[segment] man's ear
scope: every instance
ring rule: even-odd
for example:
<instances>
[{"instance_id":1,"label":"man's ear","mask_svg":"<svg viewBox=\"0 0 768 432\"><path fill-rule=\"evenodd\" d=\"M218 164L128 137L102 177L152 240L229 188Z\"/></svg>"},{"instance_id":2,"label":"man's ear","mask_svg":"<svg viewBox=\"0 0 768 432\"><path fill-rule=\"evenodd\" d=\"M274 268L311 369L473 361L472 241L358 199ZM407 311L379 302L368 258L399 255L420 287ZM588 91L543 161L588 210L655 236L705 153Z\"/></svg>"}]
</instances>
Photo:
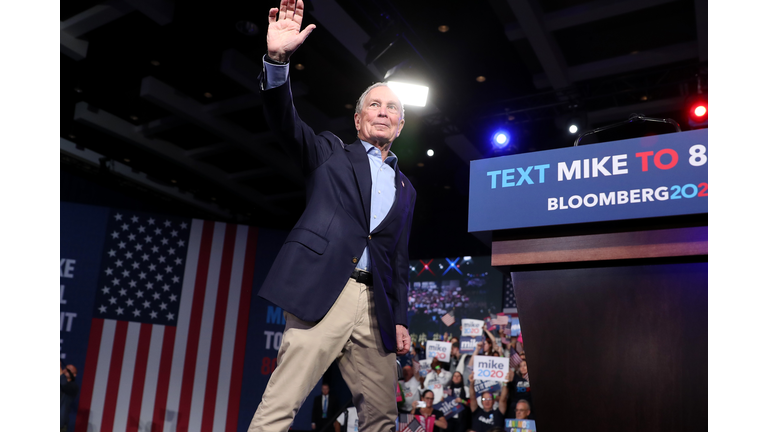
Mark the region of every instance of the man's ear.
<instances>
[{"instance_id":1,"label":"man's ear","mask_svg":"<svg viewBox=\"0 0 768 432\"><path fill-rule=\"evenodd\" d=\"M405 121L403 117L400 121L400 122L396 136L396 138L399 137L400 133L401 133L404 126Z\"/></svg>"},{"instance_id":2,"label":"man's ear","mask_svg":"<svg viewBox=\"0 0 768 432\"><path fill-rule=\"evenodd\" d=\"M359 133L360 129L360 125L361 117L359 113L355 113L354 116L354 121L356 129Z\"/></svg>"}]
</instances>

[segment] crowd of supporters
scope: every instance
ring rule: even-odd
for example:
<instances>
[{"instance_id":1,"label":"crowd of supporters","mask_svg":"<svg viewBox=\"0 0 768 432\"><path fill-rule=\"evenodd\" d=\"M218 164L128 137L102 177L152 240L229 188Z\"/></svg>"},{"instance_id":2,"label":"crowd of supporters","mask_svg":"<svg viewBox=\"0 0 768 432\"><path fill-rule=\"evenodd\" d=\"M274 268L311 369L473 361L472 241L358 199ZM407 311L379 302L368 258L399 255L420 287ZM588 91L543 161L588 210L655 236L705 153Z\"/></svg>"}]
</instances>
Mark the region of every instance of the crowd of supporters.
<instances>
[{"instance_id":1,"label":"crowd of supporters","mask_svg":"<svg viewBox=\"0 0 768 432\"><path fill-rule=\"evenodd\" d=\"M461 354L458 337L442 338L453 343L449 362L441 362L433 358L426 373L420 371L423 367L419 361L425 359L425 351L422 345L415 341L410 353L398 358L403 368L403 378L399 383L402 399L399 403L399 410L404 413L434 418L434 432L484 432L503 431L505 419L534 419L533 403L528 375L526 356L521 341L515 338L496 337L484 327L485 340L478 344L472 354ZM473 371L473 361L476 355L508 357L510 368L504 382L499 386L488 387L488 383L476 382ZM465 408L447 418L435 405L453 396Z\"/></svg>"}]
</instances>

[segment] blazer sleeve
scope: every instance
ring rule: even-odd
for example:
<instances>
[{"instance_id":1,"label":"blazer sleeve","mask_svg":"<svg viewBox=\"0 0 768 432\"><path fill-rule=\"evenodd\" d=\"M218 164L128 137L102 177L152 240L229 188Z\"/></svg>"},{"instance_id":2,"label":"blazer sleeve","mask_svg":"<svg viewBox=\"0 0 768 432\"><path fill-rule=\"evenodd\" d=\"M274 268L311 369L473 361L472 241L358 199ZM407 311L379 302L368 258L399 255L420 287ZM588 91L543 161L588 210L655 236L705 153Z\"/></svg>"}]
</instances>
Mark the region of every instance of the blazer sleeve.
<instances>
[{"instance_id":1,"label":"blazer sleeve","mask_svg":"<svg viewBox=\"0 0 768 432\"><path fill-rule=\"evenodd\" d=\"M279 138L282 145L299 164L303 174L308 175L328 159L335 147L343 147L342 141L337 137L329 132L324 132L320 134L316 134L313 129L301 120L294 106L289 78L284 84L268 90L263 90L267 72L265 68L259 76L264 115L270 128Z\"/></svg>"},{"instance_id":2,"label":"blazer sleeve","mask_svg":"<svg viewBox=\"0 0 768 432\"><path fill-rule=\"evenodd\" d=\"M409 256L408 247L413 217L416 194L416 192L408 182L409 189L412 195L406 225L402 231L396 247L396 254L394 262L394 278L393 283L397 298L393 303L393 310L396 325L402 325L408 327L407 317L408 299L407 295L409 284Z\"/></svg>"}]
</instances>

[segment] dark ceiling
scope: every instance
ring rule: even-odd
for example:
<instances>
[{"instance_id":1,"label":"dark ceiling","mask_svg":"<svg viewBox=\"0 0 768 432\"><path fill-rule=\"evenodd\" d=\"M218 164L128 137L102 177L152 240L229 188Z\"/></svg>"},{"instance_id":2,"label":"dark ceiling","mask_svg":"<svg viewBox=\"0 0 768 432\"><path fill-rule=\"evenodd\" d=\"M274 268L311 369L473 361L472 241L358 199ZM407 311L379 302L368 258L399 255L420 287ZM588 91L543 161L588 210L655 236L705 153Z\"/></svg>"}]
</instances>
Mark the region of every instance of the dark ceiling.
<instances>
[{"instance_id":1,"label":"dark ceiling","mask_svg":"<svg viewBox=\"0 0 768 432\"><path fill-rule=\"evenodd\" d=\"M403 172L410 178L418 193L411 245L412 258L489 254L486 240L467 233L467 213L469 160L570 146L576 137L566 130L573 118L583 131L624 120L634 113L675 120L686 130L686 98L707 89L707 0L475 0L471 1L341 0L307 1L304 23L318 26L292 59L291 76L297 107L304 120L318 132L329 129L347 141L354 140L353 105L362 90L396 66L394 77L430 86L427 107L406 107L406 128L393 146ZM169 0L126 0L105 2L73 1L61 3L61 171L93 179L197 216L275 228L290 228L300 215L304 200L300 175L265 124L256 82L265 48L266 12L279 1L173 2ZM669 125L658 123L633 124L584 138L583 144L671 132ZM496 151L490 143L492 133L503 126L512 132L512 146Z\"/></svg>"}]
</instances>

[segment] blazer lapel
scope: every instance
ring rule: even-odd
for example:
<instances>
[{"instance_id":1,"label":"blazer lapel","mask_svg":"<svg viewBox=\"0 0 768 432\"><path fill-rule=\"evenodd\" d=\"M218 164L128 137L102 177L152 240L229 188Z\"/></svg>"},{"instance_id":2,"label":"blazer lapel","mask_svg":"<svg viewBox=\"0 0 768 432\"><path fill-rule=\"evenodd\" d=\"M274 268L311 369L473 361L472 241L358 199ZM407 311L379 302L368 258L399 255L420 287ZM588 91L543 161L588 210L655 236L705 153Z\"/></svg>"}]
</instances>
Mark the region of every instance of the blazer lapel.
<instances>
[{"instance_id":1,"label":"blazer lapel","mask_svg":"<svg viewBox=\"0 0 768 432\"><path fill-rule=\"evenodd\" d=\"M359 140L354 143L346 146L345 149L352 165L359 191L365 217L365 225L370 232L370 219L371 197L372 182L369 163L365 148Z\"/></svg>"}]
</instances>

